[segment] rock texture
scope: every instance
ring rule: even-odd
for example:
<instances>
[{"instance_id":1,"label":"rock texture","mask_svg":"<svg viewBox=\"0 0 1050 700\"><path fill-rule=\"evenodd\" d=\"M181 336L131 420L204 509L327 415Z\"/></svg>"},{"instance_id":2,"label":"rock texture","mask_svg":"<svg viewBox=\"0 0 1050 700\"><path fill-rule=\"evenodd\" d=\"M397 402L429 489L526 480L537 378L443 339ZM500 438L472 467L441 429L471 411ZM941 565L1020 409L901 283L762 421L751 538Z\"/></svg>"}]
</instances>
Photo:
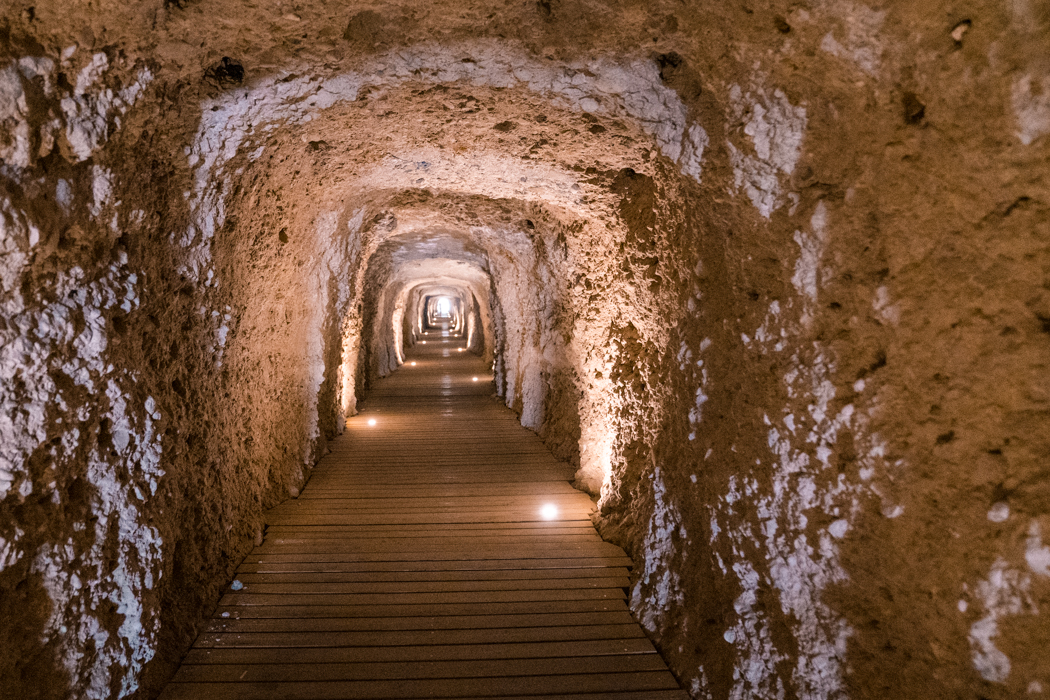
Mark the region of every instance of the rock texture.
<instances>
[{"instance_id":1,"label":"rock texture","mask_svg":"<svg viewBox=\"0 0 1050 700\"><path fill-rule=\"evenodd\" d=\"M0 9L0 630L0 681L10 697L149 698L165 683L239 559L259 536L263 509L296 495L367 383L398 368L405 345L420 341L420 305L428 294L449 294L465 309L474 351L493 362L498 392L557 453L578 466L577 486L600 496L599 527L637 560L630 605L695 698L1009 698L1050 694L1050 157L1050 16L1036 3L711 2L548 0L507 4L210 0L13 0Z\"/></svg>"}]
</instances>

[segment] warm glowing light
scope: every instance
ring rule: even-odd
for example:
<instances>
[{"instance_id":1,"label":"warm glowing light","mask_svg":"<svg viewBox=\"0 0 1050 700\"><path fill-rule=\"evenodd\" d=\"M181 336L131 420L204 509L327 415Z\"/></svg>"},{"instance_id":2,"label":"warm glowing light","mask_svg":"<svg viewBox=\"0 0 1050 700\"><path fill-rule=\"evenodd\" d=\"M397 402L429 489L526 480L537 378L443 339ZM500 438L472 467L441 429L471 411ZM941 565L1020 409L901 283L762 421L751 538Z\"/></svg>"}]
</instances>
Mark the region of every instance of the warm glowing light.
<instances>
[{"instance_id":1,"label":"warm glowing light","mask_svg":"<svg viewBox=\"0 0 1050 700\"><path fill-rule=\"evenodd\" d=\"M541 517L545 520L554 520L558 515L558 510L556 506L552 504L546 504L541 507L540 512Z\"/></svg>"},{"instance_id":2,"label":"warm glowing light","mask_svg":"<svg viewBox=\"0 0 1050 700\"><path fill-rule=\"evenodd\" d=\"M368 420L368 425L371 426L375 426L377 421L373 418Z\"/></svg>"},{"instance_id":3,"label":"warm glowing light","mask_svg":"<svg viewBox=\"0 0 1050 700\"><path fill-rule=\"evenodd\" d=\"M417 364L417 362L415 361L410 362L411 366L416 366Z\"/></svg>"},{"instance_id":4,"label":"warm glowing light","mask_svg":"<svg viewBox=\"0 0 1050 700\"><path fill-rule=\"evenodd\" d=\"M473 377L472 381L476 382L478 381L478 377Z\"/></svg>"},{"instance_id":5,"label":"warm glowing light","mask_svg":"<svg viewBox=\"0 0 1050 700\"><path fill-rule=\"evenodd\" d=\"M451 315L451 300L447 297L438 297L436 304L436 312L438 316L446 317Z\"/></svg>"},{"instance_id":6,"label":"warm glowing light","mask_svg":"<svg viewBox=\"0 0 1050 700\"><path fill-rule=\"evenodd\" d=\"M457 350L458 352L462 352L465 350L462 348L458 348Z\"/></svg>"},{"instance_id":7,"label":"warm glowing light","mask_svg":"<svg viewBox=\"0 0 1050 700\"><path fill-rule=\"evenodd\" d=\"M420 342L423 344L426 344L426 341L425 340Z\"/></svg>"}]
</instances>

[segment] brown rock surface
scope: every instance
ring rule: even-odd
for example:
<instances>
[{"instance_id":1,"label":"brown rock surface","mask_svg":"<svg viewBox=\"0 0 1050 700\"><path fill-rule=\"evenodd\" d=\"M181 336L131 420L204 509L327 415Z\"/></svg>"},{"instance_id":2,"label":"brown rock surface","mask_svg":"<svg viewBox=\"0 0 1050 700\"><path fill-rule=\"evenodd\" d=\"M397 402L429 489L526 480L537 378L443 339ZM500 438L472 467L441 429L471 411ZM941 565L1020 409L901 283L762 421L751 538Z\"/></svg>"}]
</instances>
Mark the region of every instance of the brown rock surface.
<instances>
[{"instance_id":1,"label":"brown rock surface","mask_svg":"<svg viewBox=\"0 0 1050 700\"><path fill-rule=\"evenodd\" d=\"M501 395L556 452L578 466L577 485L601 494L600 529L636 559L631 606L695 698L1036 698L1050 692L1050 116L1049 15L1036 3L635 2L397 3L13 0L0 9L0 632L0 686L5 697L151 697L165 683L262 524L262 511L297 493L368 382L397 368L405 343L417 343L419 303L428 294L451 294L470 310L474 351L493 362Z\"/></svg>"}]
</instances>

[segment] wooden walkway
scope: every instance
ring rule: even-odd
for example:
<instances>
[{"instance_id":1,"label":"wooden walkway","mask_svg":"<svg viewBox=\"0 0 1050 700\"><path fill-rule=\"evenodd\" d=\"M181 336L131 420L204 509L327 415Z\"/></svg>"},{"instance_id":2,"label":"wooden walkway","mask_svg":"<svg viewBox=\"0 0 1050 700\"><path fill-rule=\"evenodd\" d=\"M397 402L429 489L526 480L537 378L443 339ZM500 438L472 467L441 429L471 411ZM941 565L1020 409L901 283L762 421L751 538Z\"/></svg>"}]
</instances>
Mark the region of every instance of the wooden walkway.
<instances>
[{"instance_id":1,"label":"wooden walkway","mask_svg":"<svg viewBox=\"0 0 1050 700\"><path fill-rule=\"evenodd\" d=\"M569 486L574 470L553 458L536 436L518 424L513 414L494 398L490 371L475 356L461 350L463 342L435 332L426 345L417 346L404 367L377 385L299 496L267 513L265 542L250 554L160 700L203 699L468 698L687 699L625 604L630 562L621 549L602 541L591 524L592 499Z\"/></svg>"}]
</instances>

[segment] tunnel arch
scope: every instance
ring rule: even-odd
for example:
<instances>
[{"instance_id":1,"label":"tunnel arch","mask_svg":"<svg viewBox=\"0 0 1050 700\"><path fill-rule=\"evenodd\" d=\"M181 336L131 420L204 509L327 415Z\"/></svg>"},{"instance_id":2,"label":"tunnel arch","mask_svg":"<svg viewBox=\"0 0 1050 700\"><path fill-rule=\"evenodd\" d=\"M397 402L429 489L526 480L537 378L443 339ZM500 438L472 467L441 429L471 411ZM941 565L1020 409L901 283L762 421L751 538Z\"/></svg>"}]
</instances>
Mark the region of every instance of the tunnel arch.
<instances>
[{"instance_id":1,"label":"tunnel arch","mask_svg":"<svg viewBox=\"0 0 1050 700\"><path fill-rule=\"evenodd\" d=\"M404 347L409 347L420 339L429 305L436 298L450 299L455 305L453 312L455 316L452 329L462 335L466 341L466 349L490 361L493 357L492 346L494 339L491 327L489 304L486 295L479 296L473 289L463 286L461 278L432 277L419 281L414 287L406 290L406 310L403 328Z\"/></svg>"},{"instance_id":2,"label":"tunnel arch","mask_svg":"<svg viewBox=\"0 0 1050 700\"><path fill-rule=\"evenodd\" d=\"M354 412L359 391L373 378L397 367L397 332L386 334L398 302L383 283L397 266L384 246L434 230L478 248L468 258L489 278L486 286L476 271L455 276L470 279L484 329L488 326L498 392L530 428L558 436L560 453L579 464L578 483L596 494L610 474L612 437L604 420L611 386L599 376L584 383L573 363L583 356L595 367L608 364L593 342L606 342L611 313L594 314L569 283L574 264L594 265L598 251L575 246L582 233L625 239L618 194L608 191L614 181L698 178L704 131L686 128L683 105L645 59L605 59L572 67L503 62L508 54L489 45L477 48L479 75L463 59L449 75L421 70L426 60L446 60L444 49L384 57L397 65L390 80L376 80L386 69L372 67L369 81L350 71L319 80L283 70L202 102L197 132L173 150L187 154L189 189L173 194L171 228L166 242L174 260L174 293L185 298L183 328L198 327L206 339L195 360L203 374L225 377L226 398L243 406L240 425L228 424L237 447L219 449L252 475L247 489L231 480L224 487L262 504L297 493L344 417ZM352 139L383 142L389 109L420 115L421 125L405 135L413 147L379 158L354 146ZM625 271L608 271L606 284L618 288L616 309L634 308L635 322L657 329L648 283L640 289L641 300L612 280ZM115 178L107 166L92 166L93 189L109 187L108 202L132 198L133 182ZM447 93L456 101L458 134L444 138L425 130L448 120L427 107ZM551 134L570 134L573 158L564 161ZM468 118L476 121L470 146L457 145ZM529 122L502 119L499 111L532 114ZM601 82L591 68L606 72L612 81ZM615 94L619 82L638 93Z\"/></svg>"},{"instance_id":3,"label":"tunnel arch","mask_svg":"<svg viewBox=\"0 0 1050 700\"><path fill-rule=\"evenodd\" d=\"M629 604L694 697L870 697L874 694L1013 697L1050 682L1046 662L1028 652L1045 638L1047 495L1040 457L1050 449L1045 425L1046 211L1046 69L1038 60L1047 24L1021 6L976 5L968 18L906 5L546 2L492 7L396 4L371 9L374 33L356 33L346 7L330 3L166 2L95 3L90 14L55 0L0 9L0 371L0 604L16 608L10 648L0 653L4 678L51 678L83 697L128 696L160 685L237 560L261 534L264 509L297 494L367 384L397 367L414 327L405 319L428 288L469 293L500 396L557 454L577 466L576 484L597 496L602 535L623 544L637 562Z\"/></svg>"},{"instance_id":4,"label":"tunnel arch","mask_svg":"<svg viewBox=\"0 0 1050 700\"><path fill-rule=\"evenodd\" d=\"M204 375L224 376L225 398L242 406L241 425L228 424L236 447L208 447L252 474L247 488L231 478L221 487L263 504L297 493L345 415L353 414L362 383L397 366L396 342L385 342L371 300L386 312L395 307L380 281L394 263L384 258L385 245L429 231L445 232L482 250L489 286L474 280L473 298L488 297L487 313L498 392L530 428L543 431L558 412L561 454L579 463L578 483L596 493L609 475L611 440L603 418L609 391L600 379L579 386L573 359L586 354L591 364L605 361L591 349L572 346L573 337L605 335L604 317L572 313L571 256L594 263L597 251L573 246L581 232L596 231L623 238L617 196L607 190L611 179L683 178L678 166L660 165L660 149L677 156L673 123L654 136L653 124L630 117L631 104L591 105L549 95L497 68L498 79L471 80L455 72L452 79L471 86L463 110L479 122L471 149L487 141L497 151L464 150L427 134L427 144L374 161L345 141L350 137L383 141L387 105L427 116L426 104L458 84L421 81L416 71L372 95L347 74L320 83L285 72L255 81L256 88L203 101L197 134L174 151L186 153L190 188L173 194L171 229L166 241L175 262L173 285L185 328L198 327L206 339L195 361ZM114 178L110 169L94 165L92 188L112 187L110 202L132 198L133 182ZM564 162L543 134L569 132L574 143L573 161ZM535 117L526 126L505 127L498 110L523 107ZM558 88L575 99L597 94L592 74L561 68L562 75L580 75L587 90ZM641 88L671 98L648 63L624 63L657 84ZM515 135L515 155L504 154L508 133ZM592 405L577 415L581 388ZM386 103L377 114L360 113L374 103ZM228 419L205 418L201 425L223 425ZM618 138L610 149L606 132ZM648 314L639 306L636 321ZM621 307L630 302L620 290Z\"/></svg>"}]
</instances>

